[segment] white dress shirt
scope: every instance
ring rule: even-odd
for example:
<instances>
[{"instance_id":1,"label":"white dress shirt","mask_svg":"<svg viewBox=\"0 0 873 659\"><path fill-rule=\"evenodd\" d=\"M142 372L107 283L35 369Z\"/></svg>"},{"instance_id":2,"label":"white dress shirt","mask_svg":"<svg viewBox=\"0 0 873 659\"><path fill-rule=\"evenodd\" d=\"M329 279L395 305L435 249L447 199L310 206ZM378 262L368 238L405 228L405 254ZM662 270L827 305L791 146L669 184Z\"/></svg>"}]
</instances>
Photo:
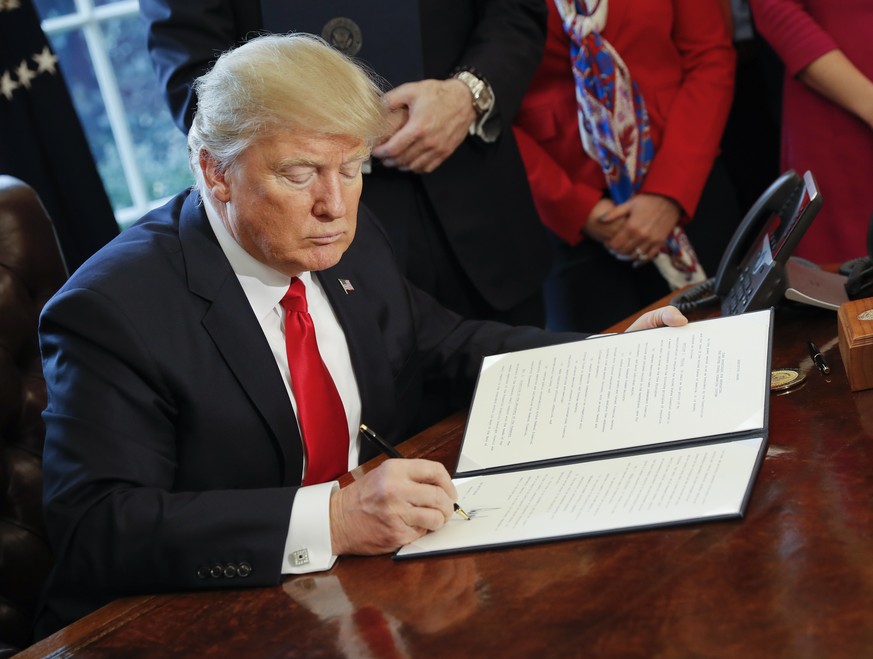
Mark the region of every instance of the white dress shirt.
<instances>
[{"instance_id":1,"label":"white dress shirt","mask_svg":"<svg viewBox=\"0 0 873 659\"><path fill-rule=\"evenodd\" d=\"M202 197L208 219L219 244L237 277L268 342L296 415L297 405L291 383L285 343L284 323L285 313L279 303L290 285L290 278L258 261L244 250L230 234L208 199ZM314 325L319 352L335 383L346 413L350 441L349 446L348 469L357 467L360 448L359 428L361 417L361 401L345 335L318 281L307 271L298 276L305 286L308 309ZM330 569L337 558L331 552L329 508L330 494L339 487L337 481L300 488L294 500L283 557L282 574L297 574Z\"/></svg>"}]
</instances>

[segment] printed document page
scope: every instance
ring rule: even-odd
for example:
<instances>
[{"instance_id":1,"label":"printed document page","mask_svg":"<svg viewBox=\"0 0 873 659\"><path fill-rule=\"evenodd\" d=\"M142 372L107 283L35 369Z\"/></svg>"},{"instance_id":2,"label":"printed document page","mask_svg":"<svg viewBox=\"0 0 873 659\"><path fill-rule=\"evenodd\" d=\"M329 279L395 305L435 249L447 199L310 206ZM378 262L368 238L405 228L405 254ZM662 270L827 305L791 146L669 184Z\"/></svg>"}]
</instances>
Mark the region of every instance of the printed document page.
<instances>
[{"instance_id":1,"label":"printed document page","mask_svg":"<svg viewBox=\"0 0 873 659\"><path fill-rule=\"evenodd\" d=\"M457 476L502 467L592 454L724 434L759 431L764 428L768 390L771 310L695 322L679 328L663 328L594 338L573 343L497 355L484 359L463 440Z\"/></svg>"},{"instance_id":2,"label":"printed document page","mask_svg":"<svg viewBox=\"0 0 873 659\"><path fill-rule=\"evenodd\" d=\"M456 480L460 505L472 518L468 521L456 516L442 528L398 550L398 557L529 542L610 531L741 515L760 455L765 444L763 436L750 438L628 456L505 473L498 473Z\"/></svg>"}]
</instances>

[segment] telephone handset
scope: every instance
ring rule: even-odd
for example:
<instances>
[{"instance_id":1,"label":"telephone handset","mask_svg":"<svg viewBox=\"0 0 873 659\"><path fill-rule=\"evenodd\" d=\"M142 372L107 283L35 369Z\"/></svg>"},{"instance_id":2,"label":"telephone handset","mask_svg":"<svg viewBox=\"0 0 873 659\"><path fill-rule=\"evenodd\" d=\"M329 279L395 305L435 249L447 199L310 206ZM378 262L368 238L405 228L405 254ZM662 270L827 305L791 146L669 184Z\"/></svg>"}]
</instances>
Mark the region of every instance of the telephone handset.
<instances>
[{"instance_id":1,"label":"telephone handset","mask_svg":"<svg viewBox=\"0 0 873 659\"><path fill-rule=\"evenodd\" d=\"M785 264L820 208L822 201L812 174L808 170L801 179L792 169L776 179L749 211L728 245L715 278L715 293L721 300L722 315L734 315L775 305L784 295L787 285Z\"/></svg>"},{"instance_id":2,"label":"telephone handset","mask_svg":"<svg viewBox=\"0 0 873 659\"><path fill-rule=\"evenodd\" d=\"M775 305L783 298L787 285L785 264L821 206L822 200L812 175L808 170L802 178L790 169L773 182L747 213L728 245L714 278L674 299L674 303L684 310L702 303L721 299L721 315L734 315ZM699 300L701 292L714 293L708 300Z\"/></svg>"}]
</instances>

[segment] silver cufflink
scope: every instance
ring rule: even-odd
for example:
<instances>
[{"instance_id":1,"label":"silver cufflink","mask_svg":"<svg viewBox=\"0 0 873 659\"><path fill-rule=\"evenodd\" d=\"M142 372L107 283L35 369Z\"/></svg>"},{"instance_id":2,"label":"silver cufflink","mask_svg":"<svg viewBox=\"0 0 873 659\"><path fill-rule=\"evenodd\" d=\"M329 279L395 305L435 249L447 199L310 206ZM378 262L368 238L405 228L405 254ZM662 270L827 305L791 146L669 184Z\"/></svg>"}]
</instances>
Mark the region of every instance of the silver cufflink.
<instances>
[{"instance_id":1,"label":"silver cufflink","mask_svg":"<svg viewBox=\"0 0 873 659\"><path fill-rule=\"evenodd\" d=\"M289 555L289 560L293 566L297 567L309 564L310 560L309 561L308 550L309 549L304 548L296 550Z\"/></svg>"}]
</instances>

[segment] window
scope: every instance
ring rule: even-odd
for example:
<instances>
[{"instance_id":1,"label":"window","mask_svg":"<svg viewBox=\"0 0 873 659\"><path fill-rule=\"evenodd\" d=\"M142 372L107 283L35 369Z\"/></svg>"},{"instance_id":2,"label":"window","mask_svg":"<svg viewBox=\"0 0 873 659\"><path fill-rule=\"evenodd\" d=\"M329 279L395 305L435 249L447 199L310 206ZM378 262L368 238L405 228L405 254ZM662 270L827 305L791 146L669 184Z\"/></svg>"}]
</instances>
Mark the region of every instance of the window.
<instances>
[{"instance_id":1,"label":"window","mask_svg":"<svg viewBox=\"0 0 873 659\"><path fill-rule=\"evenodd\" d=\"M58 57L62 70L120 227L127 226L147 211L191 184L193 180L188 168L185 137L172 121L150 61L146 46L146 27L139 15L138 0L34 0L41 17L43 29Z\"/></svg>"}]
</instances>

